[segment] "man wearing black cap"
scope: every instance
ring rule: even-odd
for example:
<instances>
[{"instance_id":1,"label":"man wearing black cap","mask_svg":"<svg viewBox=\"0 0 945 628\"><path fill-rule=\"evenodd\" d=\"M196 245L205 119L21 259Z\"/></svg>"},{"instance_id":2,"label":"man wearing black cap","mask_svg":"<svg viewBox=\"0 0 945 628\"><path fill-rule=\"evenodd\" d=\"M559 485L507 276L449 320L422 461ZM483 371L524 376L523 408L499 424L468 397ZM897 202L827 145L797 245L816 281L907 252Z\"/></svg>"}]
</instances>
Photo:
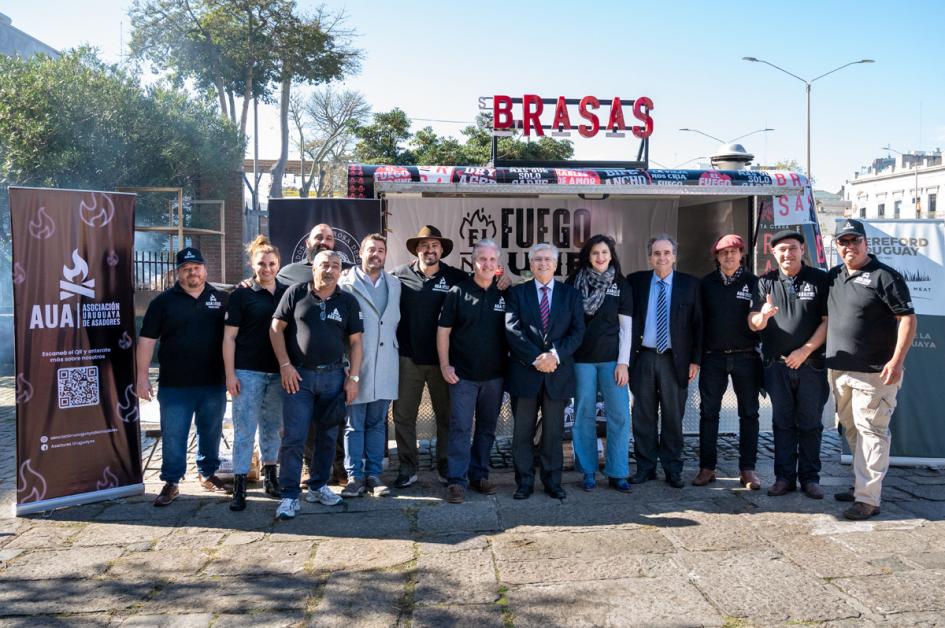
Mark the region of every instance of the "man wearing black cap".
<instances>
[{"instance_id":1,"label":"man wearing black cap","mask_svg":"<svg viewBox=\"0 0 945 628\"><path fill-rule=\"evenodd\" d=\"M176 254L178 282L157 297L148 306L139 335L136 362L137 377L136 393L142 400L151 400L153 393L148 374L155 345L160 339L158 394L162 436L162 464L160 478L166 483L154 502L154 506L166 506L179 495L177 483L185 475L188 437L192 419L196 427L198 446L196 460L202 488L211 492L224 490L223 482L214 474L220 465L219 446L226 403L225 377L221 351L227 294L208 285L205 263L199 250L189 246Z\"/></svg>"},{"instance_id":2,"label":"man wearing black cap","mask_svg":"<svg viewBox=\"0 0 945 628\"><path fill-rule=\"evenodd\" d=\"M775 443L775 483L768 491L769 496L780 496L797 489L798 480L806 496L821 500L824 494L819 484L823 408L829 395L824 359L824 343L827 331L826 297L828 288L826 272L803 264L804 237L796 231L786 230L775 233L771 240L771 250L778 267L760 278L754 295L748 320L751 329L761 333L764 364L764 386L771 397Z\"/></svg>"},{"instance_id":3,"label":"man wearing black cap","mask_svg":"<svg viewBox=\"0 0 945 628\"><path fill-rule=\"evenodd\" d=\"M406 247L418 260L394 269L391 274L402 282L400 306L401 316L397 331L400 359L400 373L398 397L393 403L393 413L399 464L399 473L395 483L396 488L406 488L417 481L418 459L416 432L417 415L424 387L428 388L436 420L437 449L435 462L442 482L448 477L447 455L450 419L450 402L448 386L440 370L436 339L440 311L449 289L469 278L467 273L440 261L452 251L453 243L435 227L427 225L416 236L407 240Z\"/></svg>"},{"instance_id":4,"label":"man wearing black cap","mask_svg":"<svg viewBox=\"0 0 945 628\"><path fill-rule=\"evenodd\" d=\"M757 334L748 327L747 319L758 278L741 265L745 247L743 239L734 233L719 238L711 248L718 268L701 279L701 290L703 321L703 354L699 384L700 398L700 471L692 482L696 486L704 486L714 481L717 461L717 441L722 400L730 377L737 400L739 420L739 456L740 484L745 488L760 490L760 482L755 471L759 425L759 393L762 386L762 368Z\"/></svg>"},{"instance_id":5,"label":"man wearing black cap","mask_svg":"<svg viewBox=\"0 0 945 628\"><path fill-rule=\"evenodd\" d=\"M904 361L915 335L916 319L908 286L900 273L869 255L865 227L860 221L850 219L843 223L835 235L835 243L843 263L829 271L828 324L826 359L837 408L836 416L853 454L854 488L834 495L838 501L855 502L843 514L848 519L863 520L880 513L882 482L889 465L890 436L889 425L897 403L896 396L902 382Z\"/></svg>"}]
</instances>

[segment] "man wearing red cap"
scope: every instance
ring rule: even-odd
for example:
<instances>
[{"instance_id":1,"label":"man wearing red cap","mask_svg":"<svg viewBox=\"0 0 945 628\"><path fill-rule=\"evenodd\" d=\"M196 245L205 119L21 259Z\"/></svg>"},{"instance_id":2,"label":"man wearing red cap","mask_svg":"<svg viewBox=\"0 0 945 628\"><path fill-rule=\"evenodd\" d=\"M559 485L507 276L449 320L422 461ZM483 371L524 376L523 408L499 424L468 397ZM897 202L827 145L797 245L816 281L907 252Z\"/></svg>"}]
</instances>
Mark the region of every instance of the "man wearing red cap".
<instances>
[{"instance_id":1,"label":"man wearing red cap","mask_svg":"<svg viewBox=\"0 0 945 628\"><path fill-rule=\"evenodd\" d=\"M730 377L737 400L739 419L739 455L740 485L758 491L760 483L755 471L759 425L759 393L762 386L762 367L757 334L749 328L747 319L758 278L743 267L742 262L745 246L742 238L734 233L718 238L711 250L718 268L701 279L701 291L703 318L703 354L699 384L700 398L700 471L691 483L696 486L704 486L716 480L717 441L722 400Z\"/></svg>"}]
</instances>

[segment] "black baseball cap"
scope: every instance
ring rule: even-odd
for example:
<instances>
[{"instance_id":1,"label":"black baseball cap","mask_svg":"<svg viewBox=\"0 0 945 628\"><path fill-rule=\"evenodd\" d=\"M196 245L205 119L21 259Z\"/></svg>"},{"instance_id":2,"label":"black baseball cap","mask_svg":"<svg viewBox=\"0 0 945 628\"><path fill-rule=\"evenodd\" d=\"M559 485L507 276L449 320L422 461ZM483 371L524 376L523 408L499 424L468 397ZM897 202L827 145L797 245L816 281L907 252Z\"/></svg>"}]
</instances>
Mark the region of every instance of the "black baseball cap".
<instances>
[{"instance_id":1,"label":"black baseball cap","mask_svg":"<svg viewBox=\"0 0 945 628\"><path fill-rule=\"evenodd\" d=\"M835 238L838 238L849 235L855 235L865 237L866 235L865 227L862 222L854 219L847 219L837 230L834 235Z\"/></svg>"},{"instance_id":2,"label":"black baseball cap","mask_svg":"<svg viewBox=\"0 0 945 628\"><path fill-rule=\"evenodd\" d=\"M191 247L186 247L176 254L177 269L188 263L195 263L205 265L205 261L199 249Z\"/></svg>"},{"instance_id":3,"label":"black baseball cap","mask_svg":"<svg viewBox=\"0 0 945 628\"><path fill-rule=\"evenodd\" d=\"M801 233L793 230L782 230L774 234L771 239L770 246L773 247L783 240L792 239L796 239L802 246L806 241Z\"/></svg>"}]
</instances>

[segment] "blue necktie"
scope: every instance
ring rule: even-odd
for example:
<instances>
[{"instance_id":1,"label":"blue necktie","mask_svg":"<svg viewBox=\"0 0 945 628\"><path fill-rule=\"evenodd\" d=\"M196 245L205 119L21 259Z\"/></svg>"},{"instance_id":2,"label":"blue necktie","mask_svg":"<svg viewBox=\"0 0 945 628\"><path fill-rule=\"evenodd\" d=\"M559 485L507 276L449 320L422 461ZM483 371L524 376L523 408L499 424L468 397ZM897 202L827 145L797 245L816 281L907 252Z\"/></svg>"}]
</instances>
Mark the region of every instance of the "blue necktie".
<instances>
[{"instance_id":1,"label":"blue necktie","mask_svg":"<svg viewBox=\"0 0 945 628\"><path fill-rule=\"evenodd\" d=\"M669 347L669 316L666 291L667 284L662 280L658 280L657 317L657 344L656 348L659 353L665 352Z\"/></svg>"}]
</instances>

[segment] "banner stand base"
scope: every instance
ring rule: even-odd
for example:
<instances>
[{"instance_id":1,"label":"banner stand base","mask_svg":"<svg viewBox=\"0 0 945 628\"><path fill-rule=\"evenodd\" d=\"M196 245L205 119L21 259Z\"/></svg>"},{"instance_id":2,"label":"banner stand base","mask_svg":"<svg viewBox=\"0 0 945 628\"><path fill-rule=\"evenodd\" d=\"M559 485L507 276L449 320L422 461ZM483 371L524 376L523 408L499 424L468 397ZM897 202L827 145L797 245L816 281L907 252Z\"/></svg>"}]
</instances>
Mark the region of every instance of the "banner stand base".
<instances>
[{"instance_id":1,"label":"banner stand base","mask_svg":"<svg viewBox=\"0 0 945 628\"><path fill-rule=\"evenodd\" d=\"M890 466L901 467L926 467L945 468L945 458L932 458L916 457L894 456L890 458ZM851 454L841 454L840 459L840 463L850 465L853 458Z\"/></svg>"},{"instance_id":2,"label":"banner stand base","mask_svg":"<svg viewBox=\"0 0 945 628\"><path fill-rule=\"evenodd\" d=\"M56 498L35 502L16 504L14 510L14 516L20 516L62 508L116 499L144 494L145 490L144 483L135 484Z\"/></svg>"}]
</instances>

